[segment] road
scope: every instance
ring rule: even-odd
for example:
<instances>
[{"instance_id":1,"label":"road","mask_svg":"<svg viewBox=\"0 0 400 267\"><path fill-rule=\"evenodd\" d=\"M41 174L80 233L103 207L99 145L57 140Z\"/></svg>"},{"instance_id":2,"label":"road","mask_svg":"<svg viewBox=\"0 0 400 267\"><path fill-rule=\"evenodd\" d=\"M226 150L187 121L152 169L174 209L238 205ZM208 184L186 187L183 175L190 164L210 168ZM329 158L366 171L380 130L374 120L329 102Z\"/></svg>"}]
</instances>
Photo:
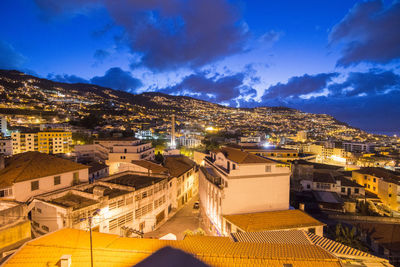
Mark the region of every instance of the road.
<instances>
[{"instance_id":1,"label":"road","mask_svg":"<svg viewBox=\"0 0 400 267\"><path fill-rule=\"evenodd\" d=\"M159 238L169 233L175 234L177 236L177 240L182 240L184 236L184 231L188 229L193 231L201 227L200 224L199 209L193 209L193 205L195 201L198 201L198 196L195 196L180 210L177 213L161 226L157 230L144 234L144 238Z\"/></svg>"}]
</instances>

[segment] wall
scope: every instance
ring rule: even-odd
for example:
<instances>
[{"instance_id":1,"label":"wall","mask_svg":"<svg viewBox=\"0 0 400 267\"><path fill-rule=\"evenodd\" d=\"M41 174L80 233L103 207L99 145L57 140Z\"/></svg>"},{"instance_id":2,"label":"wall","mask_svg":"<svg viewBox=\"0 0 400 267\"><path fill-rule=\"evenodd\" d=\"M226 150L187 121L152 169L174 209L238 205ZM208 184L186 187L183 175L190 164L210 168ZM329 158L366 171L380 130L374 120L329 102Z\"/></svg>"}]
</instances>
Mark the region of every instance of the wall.
<instances>
[{"instance_id":1,"label":"wall","mask_svg":"<svg viewBox=\"0 0 400 267\"><path fill-rule=\"evenodd\" d=\"M29 220L26 220L11 226L4 228L0 229L0 250L8 246L10 246L21 241L26 240L31 238L31 224Z\"/></svg>"},{"instance_id":2,"label":"wall","mask_svg":"<svg viewBox=\"0 0 400 267\"><path fill-rule=\"evenodd\" d=\"M79 172L79 178L80 182L88 182L88 169L83 169L75 171L64 173L59 174L30 180L17 183L13 185L13 195L14 199L21 202L25 202L30 198L34 196L66 187L70 187L72 185L73 177L73 172ZM39 189L37 190L31 191L31 182L35 181L39 180ZM54 177L59 175L61 176L61 184L54 186Z\"/></svg>"}]
</instances>

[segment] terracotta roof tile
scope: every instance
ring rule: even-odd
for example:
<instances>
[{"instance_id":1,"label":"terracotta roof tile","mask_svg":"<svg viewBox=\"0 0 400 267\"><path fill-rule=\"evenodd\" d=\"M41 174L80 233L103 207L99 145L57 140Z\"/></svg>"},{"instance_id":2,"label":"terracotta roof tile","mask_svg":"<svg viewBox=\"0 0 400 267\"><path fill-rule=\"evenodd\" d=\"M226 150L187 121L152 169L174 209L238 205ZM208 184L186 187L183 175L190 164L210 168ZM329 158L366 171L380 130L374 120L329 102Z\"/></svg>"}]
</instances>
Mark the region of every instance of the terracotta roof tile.
<instances>
[{"instance_id":1,"label":"terracotta roof tile","mask_svg":"<svg viewBox=\"0 0 400 267\"><path fill-rule=\"evenodd\" d=\"M10 186L15 183L58 174L68 172L89 168L89 166L80 164L48 154L37 152L24 152L26 153L17 154L7 159L6 160L6 165L4 169L0 170L0 187Z\"/></svg>"},{"instance_id":2,"label":"terracotta roof tile","mask_svg":"<svg viewBox=\"0 0 400 267\"><path fill-rule=\"evenodd\" d=\"M132 160L132 164L134 164L144 168L150 170L154 173L163 174L168 172L168 169L157 164L149 161L143 160Z\"/></svg>"},{"instance_id":3,"label":"terracotta roof tile","mask_svg":"<svg viewBox=\"0 0 400 267\"><path fill-rule=\"evenodd\" d=\"M212 152L217 153L223 153L226 158L239 164L260 163L276 163L276 161L259 156L243 151L239 149L228 147L223 147L221 148Z\"/></svg>"}]
</instances>

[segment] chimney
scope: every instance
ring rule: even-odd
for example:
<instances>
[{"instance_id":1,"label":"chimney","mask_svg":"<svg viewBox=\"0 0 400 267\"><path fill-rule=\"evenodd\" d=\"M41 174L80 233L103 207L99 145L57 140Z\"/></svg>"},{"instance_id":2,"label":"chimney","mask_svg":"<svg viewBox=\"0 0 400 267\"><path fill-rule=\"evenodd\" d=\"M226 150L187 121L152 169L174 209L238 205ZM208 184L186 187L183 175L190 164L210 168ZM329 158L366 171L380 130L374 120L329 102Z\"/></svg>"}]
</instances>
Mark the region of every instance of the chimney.
<instances>
[{"instance_id":1,"label":"chimney","mask_svg":"<svg viewBox=\"0 0 400 267\"><path fill-rule=\"evenodd\" d=\"M60 267L70 267L71 265L71 255L62 255L60 259Z\"/></svg>"},{"instance_id":2,"label":"chimney","mask_svg":"<svg viewBox=\"0 0 400 267\"><path fill-rule=\"evenodd\" d=\"M302 211L304 211L305 207L305 204L303 203L299 203L299 209Z\"/></svg>"},{"instance_id":3,"label":"chimney","mask_svg":"<svg viewBox=\"0 0 400 267\"><path fill-rule=\"evenodd\" d=\"M0 170L4 169L5 167L5 159L3 154L0 154Z\"/></svg>"}]
</instances>

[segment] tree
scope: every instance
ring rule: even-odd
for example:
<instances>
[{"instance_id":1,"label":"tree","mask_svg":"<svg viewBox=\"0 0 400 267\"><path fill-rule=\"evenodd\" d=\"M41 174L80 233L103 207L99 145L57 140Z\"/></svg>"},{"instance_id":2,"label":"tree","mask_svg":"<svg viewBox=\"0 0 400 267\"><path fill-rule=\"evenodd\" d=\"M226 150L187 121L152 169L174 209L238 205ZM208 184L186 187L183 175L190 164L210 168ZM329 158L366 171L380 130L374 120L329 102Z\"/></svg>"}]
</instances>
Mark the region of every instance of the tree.
<instances>
[{"instance_id":1,"label":"tree","mask_svg":"<svg viewBox=\"0 0 400 267\"><path fill-rule=\"evenodd\" d=\"M199 228L194 231L192 231L188 229L184 231L184 238L186 238L188 236L203 236L207 233L201 228Z\"/></svg>"},{"instance_id":2,"label":"tree","mask_svg":"<svg viewBox=\"0 0 400 267\"><path fill-rule=\"evenodd\" d=\"M351 231L349 227L344 226L340 223L336 225L335 234L335 241L343 244L350 247L364 251L368 251L369 250L365 247L360 239L359 232L361 231L357 231L357 229L353 226Z\"/></svg>"},{"instance_id":3,"label":"tree","mask_svg":"<svg viewBox=\"0 0 400 267\"><path fill-rule=\"evenodd\" d=\"M159 152L155 155L155 161L157 161L159 163L163 163L164 162L164 158L162 154Z\"/></svg>"}]
</instances>

